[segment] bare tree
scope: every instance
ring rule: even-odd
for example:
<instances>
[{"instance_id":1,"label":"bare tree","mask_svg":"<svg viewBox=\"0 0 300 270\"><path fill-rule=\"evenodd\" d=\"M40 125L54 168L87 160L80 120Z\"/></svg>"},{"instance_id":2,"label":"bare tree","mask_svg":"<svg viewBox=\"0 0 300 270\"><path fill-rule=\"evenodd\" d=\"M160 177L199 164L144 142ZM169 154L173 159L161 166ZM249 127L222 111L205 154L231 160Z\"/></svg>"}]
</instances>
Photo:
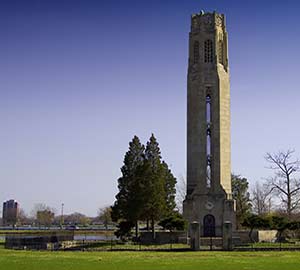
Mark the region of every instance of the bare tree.
<instances>
[{"instance_id":1,"label":"bare tree","mask_svg":"<svg viewBox=\"0 0 300 270\"><path fill-rule=\"evenodd\" d=\"M31 211L31 216L35 218L37 217L37 213L38 211L42 211L46 210L50 211L54 213L56 213L56 209L53 208L43 203L36 203L35 205L34 203L33 209Z\"/></svg>"},{"instance_id":2,"label":"bare tree","mask_svg":"<svg viewBox=\"0 0 300 270\"><path fill-rule=\"evenodd\" d=\"M43 225L46 226L50 226L54 220L55 213L56 211L55 209L50 207L43 203L36 203L33 208L31 212L31 214L35 219L39 226Z\"/></svg>"},{"instance_id":3,"label":"bare tree","mask_svg":"<svg viewBox=\"0 0 300 270\"><path fill-rule=\"evenodd\" d=\"M277 195L283 205L286 212L289 217L293 212L299 206L300 200L300 182L297 174L300 170L300 161L293 158L294 150L289 150L285 151L281 151L275 154L267 153L265 159L270 165L268 168L274 171L274 176L267 179L270 190L273 194Z\"/></svg>"},{"instance_id":4,"label":"bare tree","mask_svg":"<svg viewBox=\"0 0 300 270\"><path fill-rule=\"evenodd\" d=\"M183 202L186 196L186 181L183 175L180 175L176 184L176 207L179 212L182 213L183 209Z\"/></svg>"},{"instance_id":5,"label":"bare tree","mask_svg":"<svg viewBox=\"0 0 300 270\"><path fill-rule=\"evenodd\" d=\"M18 224L21 225L28 224L32 221L30 219L25 212L23 208L21 208L19 209L18 218Z\"/></svg>"},{"instance_id":6,"label":"bare tree","mask_svg":"<svg viewBox=\"0 0 300 270\"><path fill-rule=\"evenodd\" d=\"M100 221L103 222L104 225L107 231L108 227L108 226L111 222L112 224L112 219L111 214L112 210L111 206L107 206L109 207L105 207L99 208L98 212L98 216Z\"/></svg>"},{"instance_id":7,"label":"bare tree","mask_svg":"<svg viewBox=\"0 0 300 270\"><path fill-rule=\"evenodd\" d=\"M68 215L64 215L64 223L66 224L73 225L77 225L88 226L90 224L91 220L90 218L83 214L78 212L75 212ZM61 217L59 217L60 219L61 221Z\"/></svg>"},{"instance_id":8,"label":"bare tree","mask_svg":"<svg viewBox=\"0 0 300 270\"><path fill-rule=\"evenodd\" d=\"M265 213L270 213L272 205L272 197L267 185L265 184L261 184L258 182L256 182L255 187L252 189L251 194L252 210L255 214L260 215L267 214Z\"/></svg>"}]
</instances>

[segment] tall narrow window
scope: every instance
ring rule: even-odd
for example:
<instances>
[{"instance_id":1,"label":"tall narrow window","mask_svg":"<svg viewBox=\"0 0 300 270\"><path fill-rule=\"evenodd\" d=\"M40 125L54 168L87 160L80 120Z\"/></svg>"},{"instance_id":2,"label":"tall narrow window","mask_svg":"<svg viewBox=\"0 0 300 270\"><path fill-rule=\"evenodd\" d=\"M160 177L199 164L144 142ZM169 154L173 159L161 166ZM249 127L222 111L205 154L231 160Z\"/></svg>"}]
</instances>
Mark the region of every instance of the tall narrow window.
<instances>
[{"instance_id":1,"label":"tall narrow window","mask_svg":"<svg viewBox=\"0 0 300 270\"><path fill-rule=\"evenodd\" d=\"M206 184L207 188L210 188L211 186L211 97L212 96L208 95L206 97L206 122L207 126L206 135L206 155L207 159L206 170Z\"/></svg>"},{"instance_id":2,"label":"tall narrow window","mask_svg":"<svg viewBox=\"0 0 300 270\"><path fill-rule=\"evenodd\" d=\"M221 40L219 40L219 44L218 48L219 46L218 50L219 58L219 63L224 64L223 58L224 60L223 56L224 58L223 53L223 41Z\"/></svg>"},{"instance_id":3,"label":"tall narrow window","mask_svg":"<svg viewBox=\"0 0 300 270\"><path fill-rule=\"evenodd\" d=\"M207 171L206 172L207 176L206 181L207 179L206 186L207 188L211 188L211 166L209 165L207 165Z\"/></svg>"},{"instance_id":4,"label":"tall narrow window","mask_svg":"<svg viewBox=\"0 0 300 270\"><path fill-rule=\"evenodd\" d=\"M208 95L206 97L206 120L207 124L210 124L211 120L211 97L212 96Z\"/></svg>"},{"instance_id":5,"label":"tall narrow window","mask_svg":"<svg viewBox=\"0 0 300 270\"><path fill-rule=\"evenodd\" d=\"M196 41L194 43L194 64L198 63L199 61L199 43L200 42Z\"/></svg>"},{"instance_id":6,"label":"tall narrow window","mask_svg":"<svg viewBox=\"0 0 300 270\"><path fill-rule=\"evenodd\" d=\"M213 62L213 45L211 40L206 40L204 43L204 62L207 63Z\"/></svg>"},{"instance_id":7,"label":"tall narrow window","mask_svg":"<svg viewBox=\"0 0 300 270\"><path fill-rule=\"evenodd\" d=\"M207 158L210 159L211 153L211 133L209 128L207 131L207 136L206 143L207 147L206 151L207 155Z\"/></svg>"}]
</instances>

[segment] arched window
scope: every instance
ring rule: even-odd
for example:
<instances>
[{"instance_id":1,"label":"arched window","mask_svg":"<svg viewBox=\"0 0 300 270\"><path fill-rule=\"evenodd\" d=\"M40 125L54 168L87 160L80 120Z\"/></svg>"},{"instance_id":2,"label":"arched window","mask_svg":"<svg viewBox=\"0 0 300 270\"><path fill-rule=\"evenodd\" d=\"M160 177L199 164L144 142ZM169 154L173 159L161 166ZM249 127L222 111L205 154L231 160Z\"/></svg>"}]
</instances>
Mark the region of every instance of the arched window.
<instances>
[{"instance_id":1,"label":"arched window","mask_svg":"<svg viewBox=\"0 0 300 270\"><path fill-rule=\"evenodd\" d=\"M213 62L213 45L211 40L206 40L204 43L204 61L205 63L209 63Z\"/></svg>"},{"instance_id":2,"label":"arched window","mask_svg":"<svg viewBox=\"0 0 300 270\"><path fill-rule=\"evenodd\" d=\"M198 63L199 61L199 43L200 42L196 41L194 43L194 64Z\"/></svg>"},{"instance_id":3,"label":"arched window","mask_svg":"<svg viewBox=\"0 0 300 270\"><path fill-rule=\"evenodd\" d=\"M213 215L207 214L203 219L203 231L204 237L215 237L215 228L216 230L215 221L215 217Z\"/></svg>"}]
</instances>

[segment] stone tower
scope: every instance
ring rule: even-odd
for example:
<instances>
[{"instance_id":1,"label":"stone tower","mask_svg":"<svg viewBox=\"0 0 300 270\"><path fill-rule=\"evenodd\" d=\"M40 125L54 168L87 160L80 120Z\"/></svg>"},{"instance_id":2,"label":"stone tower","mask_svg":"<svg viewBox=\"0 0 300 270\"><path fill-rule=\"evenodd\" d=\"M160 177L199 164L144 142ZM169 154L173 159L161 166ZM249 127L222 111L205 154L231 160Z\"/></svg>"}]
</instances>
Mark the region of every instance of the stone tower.
<instances>
[{"instance_id":1,"label":"stone tower","mask_svg":"<svg viewBox=\"0 0 300 270\"><path fill-rule=\"evenodd\" d=\"M230 90L228 56L228 42L224 14L202 12L191 16L191 30L189 34L189 50L187 96L187 194L184 203L184 215L190 224L195 221L200 223L200 236L222 236L224 222L231 222L235 229L235 207L231 192L231 159L230 126Z\"/></svg>"}]
</instances>

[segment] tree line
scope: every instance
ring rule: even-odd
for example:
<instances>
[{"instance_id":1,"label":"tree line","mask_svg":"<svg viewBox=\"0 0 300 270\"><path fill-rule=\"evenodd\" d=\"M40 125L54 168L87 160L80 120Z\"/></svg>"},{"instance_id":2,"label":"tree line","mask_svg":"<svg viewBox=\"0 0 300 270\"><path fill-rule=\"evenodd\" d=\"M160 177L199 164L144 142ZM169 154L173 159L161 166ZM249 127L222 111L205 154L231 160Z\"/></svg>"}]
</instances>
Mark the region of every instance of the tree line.
<instances>
[{"instance_id":1,"label":"tree line","mask_svg":"<svg viewBox=\"0 0 300 270\"><path fill-rule=\"evenodd\" d=\"M34 226L41 227L62 226L67 227L70 225L74 225L84 227L92 225L103 225L107 230L109 225L112 225L111 214L111 208L110 206L99 208L97 216L91 217L79 212L70 213L70 214L57 215L57 210L43 203L38 203L34 205L34 206L29 215L21 208L18 212L16 216L13 221L6 224L9 226ZM0 220L0 225L2 225L1 218Z\"/></svg>"}]
</instances>

